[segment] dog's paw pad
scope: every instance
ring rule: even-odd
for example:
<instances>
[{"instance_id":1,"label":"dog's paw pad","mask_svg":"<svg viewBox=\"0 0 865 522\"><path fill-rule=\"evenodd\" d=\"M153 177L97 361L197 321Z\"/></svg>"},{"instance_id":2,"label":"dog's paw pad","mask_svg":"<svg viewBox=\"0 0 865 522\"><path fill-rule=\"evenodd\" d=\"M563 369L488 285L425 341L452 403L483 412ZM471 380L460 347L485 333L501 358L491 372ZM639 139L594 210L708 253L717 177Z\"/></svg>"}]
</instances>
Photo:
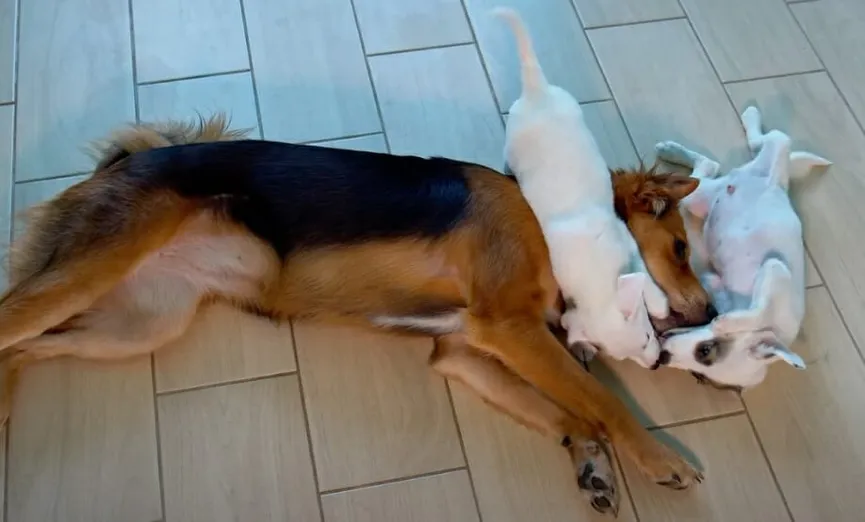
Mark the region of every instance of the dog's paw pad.
<instances>
[{"instance_id":1,"label":"dog's paw pad","mask_svg":"<svg viewBox=\"0 0 865 522\"><path fill-rule=\"evenodd\" d=\"M579 463L577 481L580 490L587 499L594 510L602 514L616 516L619 505L619 500L615 475L609 459L606 453L598 443L593 441L586 441L581 450L577 450L583 460Z\"/></svg>"}]
</instances>

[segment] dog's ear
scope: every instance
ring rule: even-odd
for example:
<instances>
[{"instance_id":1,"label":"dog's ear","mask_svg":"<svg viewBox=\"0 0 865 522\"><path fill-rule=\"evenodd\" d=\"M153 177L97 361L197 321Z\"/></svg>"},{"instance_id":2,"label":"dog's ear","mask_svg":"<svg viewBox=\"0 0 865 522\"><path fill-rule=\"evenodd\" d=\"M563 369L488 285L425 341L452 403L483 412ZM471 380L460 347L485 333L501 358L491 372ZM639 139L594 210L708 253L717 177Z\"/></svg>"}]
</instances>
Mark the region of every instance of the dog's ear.
<instances>
[{"instance_id":1,"label":"dog's ear","mask_svg":"<svg viewBox=\"0 0 865 522\"><path fill-rule=\"evenodd\" d=\"M771 362L778 360L784 361L797 369L802 370L806 368L806 364L802 358L797 354L793 352L786 346L773 336L771 336L762 340L757 344L751 348L751 354L755 359Z\"/></svg>"},{"instance_id":2,"label":"dog's ear","mask_svg":"<svg viewBox=\"0 0 865 522\"><path fill-rule=\"evenodd\" d=\"M666 174L668 175L657 176L656 180L659 184L662 191L665 192L668 198L677 203L695 191L700 184L700 180L696 178L679 174Z\"/></svg>"},{"instance_id":3,"label":"dog's ear","mask_svg":"<svg viewBox=\"0 0 865 522\"><path fill-rule=\"evenodd\" d=\"M633 196L632 208L640 212L649 213L659 218L672 209L684 198L696 190L701 180L687 176L676 174L662 174L653 176L650 182L644 184Z\"/></svg>"},{"instance_id":4,"label":"dog's ear","mask_svg":"<svg viewBox=\"0 0 865 522\"><path fill-rule=\"evenodd\" d=\"M644 297L647 275L640 273L633 273L620 276L618 277L617 300L618 308L627 320L631 320L641 309L645 308Z\"/></svg>"}]
</instances>

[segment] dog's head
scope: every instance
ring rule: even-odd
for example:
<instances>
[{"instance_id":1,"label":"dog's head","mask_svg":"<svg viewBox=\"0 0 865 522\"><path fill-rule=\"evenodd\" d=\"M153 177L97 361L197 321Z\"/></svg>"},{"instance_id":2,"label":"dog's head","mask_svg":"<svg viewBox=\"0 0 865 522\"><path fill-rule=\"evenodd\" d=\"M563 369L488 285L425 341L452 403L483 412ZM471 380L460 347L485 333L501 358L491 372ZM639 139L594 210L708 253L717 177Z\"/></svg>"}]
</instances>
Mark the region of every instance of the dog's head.
<instances>
[{"instance_id":1,"label":"dog's head","mask_svg":"<svg viewBox=\"0 0 865 522\"><path fill-rule=\"evenodd\" d=\"M706 324L717 315L709 295L700 283L689 262L690 248L683 219L678 209L680 201L694 191L699 186L699 180L685 175L656 173L654 168L641 168L614 171L615 206L617 214L626 222L639 247L641 254L652 277L669 299L671 312L668 318L654 321L655 328L662 331L671 328Z\"/></svg>"},{"instance_id":2,"label":"dog's head","mask_svg":"<svg viewBox=\"0 0 865 522\"><path fill-rule=\"evenodd\" d=\"M659 364L690 371L702 382L720 388L748 389L762 382L765 377L770 364L777 361L783 361L798 369L805 369L805 364L801 357L790 350L770 329L740 332L725 332L712 325L701 327L671 330L662 334Z\"/></svg>"},{"instance_id":3,"label":"dog's head","mask_svg":"<svg viewBox=\"0 0 865 522\"><path fill-rule=\"evenodd\" d=\"M584 317L577 312L573 321L562 320L568 331L568 345L584 342L597 344L605 351L614 351L617 357L629 357L646 367L652 366L659 359L660 346L650 319L644 297L646 287L649 283L649 277L641 272L619 276L616 303L616 309L600 316Z\"/></svg>"}]
</instances>

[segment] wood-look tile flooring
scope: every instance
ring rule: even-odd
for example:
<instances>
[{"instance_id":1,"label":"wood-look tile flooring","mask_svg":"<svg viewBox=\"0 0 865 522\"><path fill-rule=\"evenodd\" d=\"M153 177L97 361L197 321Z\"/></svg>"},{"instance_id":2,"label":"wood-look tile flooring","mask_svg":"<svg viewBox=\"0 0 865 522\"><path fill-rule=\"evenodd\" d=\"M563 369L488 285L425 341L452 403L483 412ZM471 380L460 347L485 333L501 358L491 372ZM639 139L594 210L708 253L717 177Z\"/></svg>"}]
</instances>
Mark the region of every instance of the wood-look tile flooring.
<instances>
[{"instance_id":1,"label":"wood-look tile flooring","mask_svg":"<svg viewBox=\"0 0 865 522\"><path fill-rule=\"evenodd\" d=\"M865 513L865 176L865 1L853 0L326 0L0 0L0 230L3 247L16 231L16 213L79 180L92 165L82 147L125 122L192 117L222 109L257 136L367 150L450 156L501 167L502 115L520 91L512 36L488 11L500 3L517 7L528 22L547 76L580 99L611 166L652 158L654 142L674 138L732 165L748 156L736 113L753 102L763 110L767 124L788 131L799 145L835 161L827 175L794 191L809 248L808 313L798 350L810 365L803 373L776 364L765 384L741 398L699 386L687 375L673 371L647 372L626 363L591 370L625 396L648 426L676 439L701 459L709 477L704 485L686 493L667 491L647 483L626 463L621 521L863 522ZM110 365L58 360L36 366L24 376L8 431L0 434L0 494L5 522L480 522L568 522L600 520L579 497L567 457L557 446L491 410L459 385L447 383L425 367L431 343L305 324L277 325L217 305L203 312L187 337L152 357Z\"/></svg>"}]
</instances>

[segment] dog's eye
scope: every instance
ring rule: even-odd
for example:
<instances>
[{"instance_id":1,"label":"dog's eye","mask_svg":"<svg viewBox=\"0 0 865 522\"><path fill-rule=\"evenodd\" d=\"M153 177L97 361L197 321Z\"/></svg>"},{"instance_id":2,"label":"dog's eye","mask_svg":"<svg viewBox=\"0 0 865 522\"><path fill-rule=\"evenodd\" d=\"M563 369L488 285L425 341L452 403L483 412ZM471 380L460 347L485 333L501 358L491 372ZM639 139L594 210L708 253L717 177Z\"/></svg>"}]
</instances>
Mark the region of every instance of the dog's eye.
<instances>
[{"instance_id":1,"label":"dog's eye","mask_svg":"<svg viewBox=\"0 0 865 522\"><path fill-rule=\"evenodd\" d=\"M686 242L680 239L676 239L673 244L674 251L675 257L681 261L686 260L688 246Z\"/></svg>"}]
</instances>

